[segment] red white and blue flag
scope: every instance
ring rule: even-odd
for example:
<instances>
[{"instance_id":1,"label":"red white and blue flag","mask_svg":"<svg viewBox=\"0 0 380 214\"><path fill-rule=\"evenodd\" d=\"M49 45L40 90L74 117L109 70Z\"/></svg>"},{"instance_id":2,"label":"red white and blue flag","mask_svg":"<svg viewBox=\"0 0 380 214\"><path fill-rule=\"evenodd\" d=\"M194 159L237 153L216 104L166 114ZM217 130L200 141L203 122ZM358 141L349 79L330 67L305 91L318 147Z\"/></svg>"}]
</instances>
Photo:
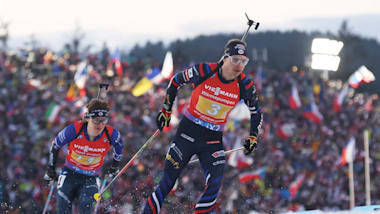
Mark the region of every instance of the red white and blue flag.
<instances>
[{"instance_id":1,"label":"red white and blue flag","mask_svg":"<svg viewBox=\"0 0 380 214\"><path fill-rule=\"evenodd\" d=\"M291 95L288 100L290 108L292 109L296 109L300 107L301 107L302 104L298 93L297 87L294 83L292 86L291 93Z\"/></svg>"},{"instance_id":2,"label":"red white and blue flag","mask_svg":"<svg viewBox=\"0 0 380 214\"><path fill-rule=\"evenodd\" d=\"M289 189L290 194L292 199L296 198L298 191L304 181L305 177L305 174L304 173L302 174L298 176L297 176L296 180L295 180L290 184Z\"/></svg>"},{"instance_id":3,"label":"red white and blue flag","mask_svg":"<svg viewBox=\"0 0 380 214\"><path fill-rule=\"evenodd\" d=\"M317 105L313 102L311 102L306 108L304 112L303 111L303 116L309 120L315 123L321 123L323 119L323 115L319 112Z\"/></svg>"},{"instance_id":4,"label":"red white and blue flag","mask_svg":"<svg viewBox=\"0 0 380 214\"><path fill-rule=\"evenodd\" d=\"M341 160L339 165L341 166L345 165L345 164L353 161L354 160L355 150L355 138L353 137L351 137L344 148L343 148L341 156Z\"/></svg>"},{"instance_id":5,"label":"red white and blue flag","mask_svg":"<svg viewBox=\"0 0 380 214\"><path fill-rule=\"evenodd\" d=\"M256 170L255 171L245 172L239 175L239 181L242 183L246 183L250 181L256 179L260 179L264 181L267 168L265 167L263 167Z\"/></svg>"},{"instance_id":6,"label":"red white and blue flag","mask_svg":"<svg viewBox=\"0 0 380 214\"><path fill-rule=\"evenodd\" d=\"M375 80L375 76L374 75L366 66L362 65L359 69L354 72L349 78L349 85L354 88L358 88L361 84L365 83L369 83Z\"/></svg>"},{"instance_id":7,"label":"red white and blue flag","mask_svg":"<svg viewBox=\"0 0 380 214\"><path fill-rule=\"evenodd\" d=\"M334 97L333 107L335 111L340 111L342 104L346 95L347 95L348 90L349 86L348 88L347 86L343 88L338 95L336 95L335 99Z\"/></svg>"}]
</instances>

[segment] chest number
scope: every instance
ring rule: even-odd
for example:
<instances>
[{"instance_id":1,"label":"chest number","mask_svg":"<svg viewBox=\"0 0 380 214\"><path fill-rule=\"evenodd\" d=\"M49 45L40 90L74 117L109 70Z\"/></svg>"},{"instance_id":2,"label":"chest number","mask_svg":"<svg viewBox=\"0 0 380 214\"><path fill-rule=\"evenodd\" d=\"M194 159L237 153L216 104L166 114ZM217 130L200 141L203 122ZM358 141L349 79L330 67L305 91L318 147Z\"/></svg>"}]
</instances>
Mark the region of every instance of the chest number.
<instances>
[{"instance_id":1,"label":"chest number","mask_svg":"<svg viewBox=\"0 0 380 214\"><path fill-rule=\"evenodd\" d=\"M221 106L217 104L211 104L211 109L207 110L207 113L214 116L217 115L221 108Z\"/></svg>"}]
</instances>

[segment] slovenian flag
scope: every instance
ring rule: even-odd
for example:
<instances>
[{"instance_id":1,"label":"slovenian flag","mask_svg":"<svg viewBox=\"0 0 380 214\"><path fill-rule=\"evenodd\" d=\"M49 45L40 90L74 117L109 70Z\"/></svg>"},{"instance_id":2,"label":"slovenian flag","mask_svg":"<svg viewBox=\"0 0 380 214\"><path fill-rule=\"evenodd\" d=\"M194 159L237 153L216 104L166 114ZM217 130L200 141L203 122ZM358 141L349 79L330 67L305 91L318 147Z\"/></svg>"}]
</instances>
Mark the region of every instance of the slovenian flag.
<instances>
[{"instance_id":1,"label":"slovenian flag","mask_svg":"<svg viewBox=\"0 0 380 214\"><path fill-rule=\"evenodd\" d=\"M339 166L341 166L345 165L345 164L353 161L355 153L355 138L353 137L351 137L344 148L343 148L341 156L341 160Z\"/></svg>"},{"instance_id":2,"label":"slovenian flag","mask_svg":"<svg viewBox=\"0 0 380 214\"><path fill-rule=\"evenodd\" d=\"M293 84L292 87L291 91L291 95L288 100L289 105L291 109L296 109L300 107L301 105L301 101L298 93L297 86Z\"/></svg>"},{"instance_id":3,"label":"slovenian flag","mask_svg":"<svg viewBox=\"0 0 380 214\"><path fill-rule=\"evenodd\" d=\"M256 179L260 179L264 181L267 168L265 167L263 167L257 170L243 173L239 175L239 181L242 183L246 183L250 181Z\"/></svg>"},{"instance_id":4,"label":"slovenian flag","mask_svg":"<svg viewBox=\"0 0 380 214\"><path fill-rule=\"evenodd\" d=\"M306 108L304 112L303 111L303 116L309 120L315 123L321 123L323 119L323 115L319 112L317 105L313 102L311 102Z\"/></svg>"},{"instance_id":5,"label":"slovenian flag","mask_svg":"<svg viewBox=\"0 0 380 214\"><path fill-rule=\"evenodd\" d=\"M334 99L333 106L334 110L338 112L339 111L340 111L343 101L348 91L349 86L348 88L347 86L345 87L341 90L341 91Z\"/></svg>"},{"instance_id":6,"label":"slovenian flag","mask_svg":"<svg viewBox=\"0 0 380 214\"><path fill-rule=\"evenodd\" d=\"M293 123L287 123L280 125L277 130L276 133L279 137L285 140L289 139L293 134L294 132L294 128L297 126Z\"/></svg>"}]
</instances>

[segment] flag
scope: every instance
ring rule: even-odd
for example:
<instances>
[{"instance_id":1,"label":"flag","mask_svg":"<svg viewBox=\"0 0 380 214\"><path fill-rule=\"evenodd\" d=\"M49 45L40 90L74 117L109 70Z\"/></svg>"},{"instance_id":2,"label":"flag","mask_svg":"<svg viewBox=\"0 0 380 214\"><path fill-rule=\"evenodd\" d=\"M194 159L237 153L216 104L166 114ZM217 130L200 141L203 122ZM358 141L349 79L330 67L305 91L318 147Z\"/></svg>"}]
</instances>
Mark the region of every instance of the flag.
<instances>
[{"instance_id":1,"label":"flag","mask_svg":"<svg viewBox=\"0 0 380 214\"><path fill-rule=\"evenodd\" d=\"M85 84L88 77L88 65L86 61L81 61L77 66L77 70L74 77L74 81L78 88L81 89L85 88Z\"/></svg>"},{"instance_id":2,"label":"flag","mask_svg":"<svg viewBox=\"0 0 380 214\"><path fill-rule=\"evenodd\" d=\"M342 166L349 162L352 162L354 158L355 152L355 138L353 137L351 137L344 148L343 148L341 156L341 160L339 165Z\"/></svg>"},{"instance_id":3,"label":"flag","mask_svg":"<svg viewBox=\"0 0 380 214\"><path fill-rule=\"evenodd\" d=\"M315 123L321 123L323 119L323 115L319 112L317 105L313 102L307 106L305 111L303 112L303 116L309 120Z\"/></svg>"},{"instance_id":4,"label":"flag","mask_svg":"<svg viewBox=\"0 0 380 214\"><path fill-rule=\"evenodd\" d=\"M264 180L266 171L267 168L265 166L254 171L248 172L243 173L239 175L239 181L242 183L246 183L252 180L256 179L260 179Z\"/></svg>"},{"instance_id":5,"label":"flag","mask_svg":"<svg viewBox=\"0 0 380 214\"><path fill-rule=\"evenodd\" d=\"M280 125L277 130L276 133L278 136L284 140L286 140L290 138L293 134L294 132L294 128L296 127L294 123L286 123L281 125Z\"/></svg>"},{"instance_id":6,"label":"flag","mask_svg":"<svg viewBox=\"0 0 380 214\"><path fill-rule=\"evenodd\" d=\"M297 86L293 84L292 87L291 91L291 95L288 100L289 105L291 109L296 109L300 107L301 105L301 101L298 93Z\"/></svg>"},{"instance_id":7,"label":"flag","mask_svg":"<svg viewBox=\"0 0 380 214\"><path fill-rule=\"evenodd\" d=\"M138 81L138 82L132 90L132 94L136 97L140 96L145 93L151 88L153 87L153 84L148 78L144 77L142 79Z\"/></svg>"},{"instance_id":8,"label":"flag","mask_svg":"<svg viewBox=\"0 0 380 214\"><path fill-rule=\"evenodd\" d=\"M306 175L302 174L298 176L297 176L296 180L291 183L289 187L289 191L292 198L292 199L296 198L298 191L302 184L304 180L305 176Z\"/></svg>"},{"instance_id":9,"label":"flag","mask_svg":"<svg viewBox=\"0 0 380 214\"><path fill-rule=\"evenodd\" d=\"M233 167L235 167L238 169L240 169L249 166L253 164L253 158L245 155L243 151L241 150L239 150L231 154L228 160L228 164ZM234 149L239 148L239 146L242 140L241 137L237 137L237 138L234 145Z\"/></svg>"},{"instance_id":10,"label":"flag","mask_svg":"<svg viewBox=\"0 0 380 214\"><path fill-rule=\"evenodd\" d=\"M365 83L369 83L375 80L375 76L374 75L366 66L362 65L359 69L354 72L349 78L349 85L354 88L358 88L361 84Z\"/></svg>"},{"instance_id":11,"label":"flag","mask_svg":"<svg viewBox=\"0 0 380 214\"><path fill-rule=\"evenodd\" d=\"M66 94L66 98L65 99L70 102L72 102L76 97L76 85L74 84L72 84L68 90Z\"/></svg>"},{"instance_id":12,"label":"flag","mask_svg":"<svg viewBox=\"0 0 380 214\"><path fill-rule=\"evenodd\" d=\"M114 65L115 70L118 75L121 76L123 75L123 72L122 63L120 59L120 54L118 49L116 49L111 58L111 63L110 61L111 66Z\"/></svg>"},{"instance_id":13,"label":"flag","mask_svg":"<svg viewBox=\"0 0 380 214\"><path fill-rule=\"evenodd\" d=\"M57 104L53 102L51 103L50 103L46 112L45 113L45 117L44 115L45 120L47 120L49 122L54 122L56 119L60 110L60 105Z\"/></svg>"},{"instance_id":14,"label":"flag","mask_svg":"<svg viewBox=\"0 0 380 214\"><path fill-rule=\"evenodd\" d=\"M156 85L162 82L163 81L171 78L173 74L173 62L172 55L170 51L169 50L166 54L163 65L162 70L156 67L152 69L149 69L148 72L147 76L142 78L136 85L132 90L132 94L137 97L140 96L145 93L151 88L152 88L154 84Z\"/></svg>"},{"instance_id":15,"label":"flag","mask_svg":"<svg viewBox=\"0 0 380 214\"><path fill-rule=\"evenodd\" d=\"M343 101L348 91L349 86L348 88L347 86L345 87L341 90L341 91L334 99L333 106L334 110L338 112L339 111L340 111Z\"/></svg>"}]
</instances>

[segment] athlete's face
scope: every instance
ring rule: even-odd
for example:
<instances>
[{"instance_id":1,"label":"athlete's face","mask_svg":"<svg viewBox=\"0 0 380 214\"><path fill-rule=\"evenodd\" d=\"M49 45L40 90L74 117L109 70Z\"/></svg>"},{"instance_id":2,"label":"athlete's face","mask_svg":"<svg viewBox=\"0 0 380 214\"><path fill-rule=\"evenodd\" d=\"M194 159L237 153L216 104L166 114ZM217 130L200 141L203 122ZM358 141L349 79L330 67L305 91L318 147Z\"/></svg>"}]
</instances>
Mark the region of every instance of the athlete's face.
<instances>
[{"instance_id":1,"label":"athlete's face","mask_svg":"<svg viewBox=\"0 0 380 214\"><path fill-rule=\"evenodd\" d=\"M240 55L235 55L231 56L228 56L223 59L224 62L222 68L222 73L223 77L227 80L231 80L236 78L244 69L249 60L246 56Z\"/></svg>"},{"instance_id":2,"label":"athlete's face","mask_svg":"<svg viewBox=\"0 0 380 214\"><path fill-rule=\"evenodd\" d=\"M88 123L88 134L93 137L95 137L99 135L103 130L105 127L108 121L108 118L104 117L93 117L95 118L91 118L87 119Z\"/></svg>"}]
</instances>

